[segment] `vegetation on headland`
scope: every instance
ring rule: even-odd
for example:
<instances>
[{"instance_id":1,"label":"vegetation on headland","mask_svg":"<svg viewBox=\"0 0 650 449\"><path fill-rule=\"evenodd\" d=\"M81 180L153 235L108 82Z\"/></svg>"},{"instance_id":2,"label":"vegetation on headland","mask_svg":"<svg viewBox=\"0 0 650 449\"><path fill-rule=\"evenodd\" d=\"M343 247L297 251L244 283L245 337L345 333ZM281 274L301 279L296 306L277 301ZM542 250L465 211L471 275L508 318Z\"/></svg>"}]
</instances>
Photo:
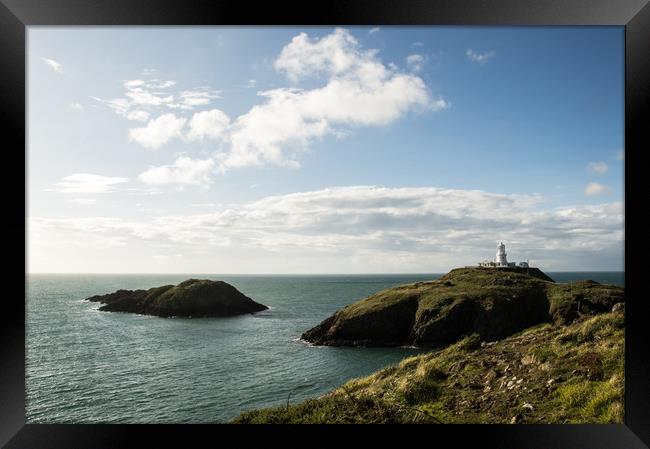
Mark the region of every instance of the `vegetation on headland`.
<instances>
[{"instance_id":1,"label":"vegetation on headland","mask_svg":"<svg viewBox=\"0 0 650 449\"><path fill-rule=\"evenodd\" d=\"M624 288L616 286L603 285L593 281L584 281L558 285L538 269L515 268L502 269L467 267L455 269L435 281L423 282L389 288L345 307L302 335L304 340L317 345L348 346L396 346L411 345L435 347L451 344L466 335L477 333L483 341L501 339L532 326L547 322L559 324L569 323L581 314L594 314L610 310L613 305L624 300Z\"/></svg>"},{"instance_id":2,"label":"vegetation on headland","mask_svg":"<svg viewBox=\"0 0 650 449\"><path fill-rule=\"evenodd\" d=\"M499 341L487 342L473 334L442 350L411 357L367 377L352 380L323 396L296 404L246 412L234 419L236 423L623 423L624 403L624 308L620 303L614 311L591 316L579 316L570 324L543 323Z\"/></svg>"}]
</instances>

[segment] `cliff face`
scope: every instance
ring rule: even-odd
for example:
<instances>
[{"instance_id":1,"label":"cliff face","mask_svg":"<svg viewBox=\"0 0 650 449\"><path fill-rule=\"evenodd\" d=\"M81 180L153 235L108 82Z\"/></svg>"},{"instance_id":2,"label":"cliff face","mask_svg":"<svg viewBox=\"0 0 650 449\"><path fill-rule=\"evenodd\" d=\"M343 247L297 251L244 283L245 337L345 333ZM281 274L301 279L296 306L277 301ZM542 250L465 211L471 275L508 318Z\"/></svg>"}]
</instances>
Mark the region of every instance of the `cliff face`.
<instances>
[{"instance_id":1,"label":"cliff face","mask_svg":"<svg viewBox=\"0 0 650 449\"><path fill-rule=\"evenodd\" d=\"M190 279L175 286L169 285L143 290L119 290L110 294L93 296L85 300L106 304L99 308L100 311L127 312L165 317L177 316L182 317L225 317L258 312L269 308L254 301L240 292L233 286L222 281L217 281Z\"/></svg>"},{"instance_id":2,"label":"cliff face","mask_svg":"<svg viewBox=\"0 0 650 449\"><path fill-rule=\"evenodd\" d=\"M615 303L624 301L623 288L599 284L593 281L585 281L569 284L556 284L539 269L522 269L460 268L453 270L436 281L416 283L387 289L346 307L302 335L303 339L316 345L349 346L398 346L403 345L440 346L452 343L466 335L477 334L482 340L489 341L500 339L534 325L546 322L567 323L582 315L609 311Z\"/></svg>"}]
</instances>

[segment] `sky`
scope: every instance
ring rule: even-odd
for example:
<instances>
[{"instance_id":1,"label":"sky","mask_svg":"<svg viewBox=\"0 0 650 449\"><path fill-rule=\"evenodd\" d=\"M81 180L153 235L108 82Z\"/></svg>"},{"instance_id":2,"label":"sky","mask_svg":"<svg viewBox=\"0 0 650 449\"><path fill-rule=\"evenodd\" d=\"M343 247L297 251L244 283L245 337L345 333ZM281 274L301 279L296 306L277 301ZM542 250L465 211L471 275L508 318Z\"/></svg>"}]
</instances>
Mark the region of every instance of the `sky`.
<instances>
[{"instance_id":1,"label":"sky","mask_svg":"<svg viewBox=\"0 0 650 449\"><path fill-rule=\"evenodd\" d=\"M28 32L27 256L28 272L95 273L324 274L341 273L436 273L494 258L498 241L504 241L510 261L526 261L547 271L623 270L624 28L616 27L29 27Z\"/></svg>"}]
</instances>

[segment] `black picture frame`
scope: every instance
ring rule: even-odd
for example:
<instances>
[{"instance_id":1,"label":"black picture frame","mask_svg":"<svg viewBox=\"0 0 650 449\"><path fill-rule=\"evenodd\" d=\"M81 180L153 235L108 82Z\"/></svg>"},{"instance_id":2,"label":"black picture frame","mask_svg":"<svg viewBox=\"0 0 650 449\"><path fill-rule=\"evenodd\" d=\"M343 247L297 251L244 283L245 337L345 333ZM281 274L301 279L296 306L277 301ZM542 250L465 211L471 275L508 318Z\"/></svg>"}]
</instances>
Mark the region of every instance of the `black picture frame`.
<instances>
[{"instance_id":1,"label":"black picture frame","mask_svg":"<svg viewBox=\"0 0 650 449\"><path fill-rule=\"evenodd\" d=\"M650 136L646 131L650 96L650 7L647 0L400 0L333 0L297 3L183 0L0 0L0 125L3 130L5 169L0 179L5 194L0 222L5 249L4 292L0 314L0 443L8 448L39 447L57 448L90 447L99 448L141 446L193 446L202 439L213 444L225 443L233 436L240 442L254 437L266 442L330 445L341 444L341 431L360 437L366 445L393 437L415 443L420 438L433 444L452 444L456 447L541 448L642 448L650 444L650 338L649 334L650 300L643 286L650 245L650 215L646 213L645 180L649 167ZM25 269L27 178L25 123L26 115L25 95L26 27L33 25L458 25L509 26L613 25L625 27L625 278L626 292L625 425L441 425L397 427L391 426L303 427L267 426L263 427L191 425L65 425L25 424L25 302L20 300L27 284L19 282L20 270ZM26 187L21 196L19 185Z\"/></svg>"}]
</instances>

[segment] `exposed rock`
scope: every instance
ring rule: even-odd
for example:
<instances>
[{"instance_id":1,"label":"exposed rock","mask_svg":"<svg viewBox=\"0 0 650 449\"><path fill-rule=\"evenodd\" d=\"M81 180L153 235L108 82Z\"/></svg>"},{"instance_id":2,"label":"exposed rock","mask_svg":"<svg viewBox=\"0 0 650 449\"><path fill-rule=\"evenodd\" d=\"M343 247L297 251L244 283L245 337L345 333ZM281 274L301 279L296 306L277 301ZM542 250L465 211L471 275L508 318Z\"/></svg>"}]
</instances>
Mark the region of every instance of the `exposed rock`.
<instances>
[{"instance_id":1,"label":"exposed rock","mask_svg":"<svg viewBox=\"0 0 650 449\"><path fill-rule=\"evenodd\" d=\"M127 312L165 317L177 316L182 317L225 317L258 312L269 308L254 301L226 282L220 281L189 279L175 286L169 285L143 290L121 290L105 295L96 295L85 300L106 304L99 308L100 311Z\"/></svg>"},{"instance_id":2,"label":"exposed rock","mask_svg":"<svg viewBox=\"0 0 650 449\"><path fill-rule=\"evenodd\" d=\"M624 311L625 307L625 304L621 302L617 303L612 307L612 312L623 311Z\"/></svg>"},{"instance_id":3,"label":"exposed rock","mask_svg":"<svg viewBox=\"0 0 650 449\"><path fill-rule=\"evenodd\" d=\"M411 345L435 347L450 344L465 336L476 334L475 344L480 347L482 343L502 339L531 326L546 322L567 324L584 315L591 315L610 311L613 305L624 300L624 288L585 281L559 285L538 269L505 268L501 269L468 267L453 270L436 281L422 282L386 289L342 309L302 335L304 340L317 345L348 346L392 346Z\"/></svg>"}]
</instances>

